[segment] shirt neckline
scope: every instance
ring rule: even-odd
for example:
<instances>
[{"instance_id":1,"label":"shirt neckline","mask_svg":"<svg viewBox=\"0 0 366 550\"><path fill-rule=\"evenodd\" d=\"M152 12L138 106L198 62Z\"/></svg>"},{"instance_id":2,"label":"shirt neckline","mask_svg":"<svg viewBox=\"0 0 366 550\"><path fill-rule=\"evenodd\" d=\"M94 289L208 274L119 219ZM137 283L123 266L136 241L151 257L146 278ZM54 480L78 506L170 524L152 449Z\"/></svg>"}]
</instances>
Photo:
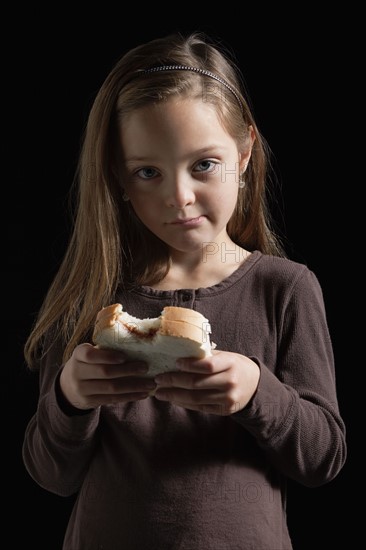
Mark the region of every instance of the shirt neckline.
<instances>
[{"instance_id":1,"label":"shirt neckline","mask_svg":"<svg viewBox=\"0 0 366 550\"><path fill-rule=\"evenodd\" d=\"M263 255L259 250L255 250L251 254L235 271L218 283L209 287L201 287L197 289L187 288L181 288L169 290L154 289L148 286L140 286L132 290L132 292L142 295L153 297L168 297L172 296L178 292L189 292L195 294L196 298L220 293L226 290L235 284L250 271Z\"/></svg>"}]
</instances>

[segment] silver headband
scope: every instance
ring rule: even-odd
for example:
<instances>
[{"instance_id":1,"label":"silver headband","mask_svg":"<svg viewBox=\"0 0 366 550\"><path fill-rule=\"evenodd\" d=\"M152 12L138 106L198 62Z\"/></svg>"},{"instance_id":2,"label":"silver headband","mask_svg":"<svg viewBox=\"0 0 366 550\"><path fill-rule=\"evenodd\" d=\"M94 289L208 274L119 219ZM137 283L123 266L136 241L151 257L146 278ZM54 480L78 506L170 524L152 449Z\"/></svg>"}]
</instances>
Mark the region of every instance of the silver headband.
<instances>
[{"instance_id":1,"label":"silver headband","mask_svg":"<svg viewBox=\"0 0 366 550\"><path fill-rule=\"evenodd\" d=\"M234 95L237 100L242 111L244 111L242 102L238 94L233 87L228 84L225 80L213 73L207 70L195 67L183 65L164 65L160 66L157 66L146 69L142 69L137 72L141 75L143 75L158 72L179 70L186 71L190 71L204 75L209 77L219 82L224 86Z\"/></svg>"}]
</instances>

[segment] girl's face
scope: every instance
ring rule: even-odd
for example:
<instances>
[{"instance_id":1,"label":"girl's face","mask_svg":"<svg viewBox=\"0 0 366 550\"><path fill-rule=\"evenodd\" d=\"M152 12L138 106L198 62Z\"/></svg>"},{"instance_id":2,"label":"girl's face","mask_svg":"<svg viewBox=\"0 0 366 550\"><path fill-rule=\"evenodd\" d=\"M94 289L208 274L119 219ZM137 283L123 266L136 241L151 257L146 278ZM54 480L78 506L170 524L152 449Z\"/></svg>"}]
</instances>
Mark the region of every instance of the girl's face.
<instances>
[{"instance_id":1,"label":"girl's face","mask_svg":"<svg viewBox=\"0 0 366 550\"><path fill-rule=\"evenodd\" d=\"M223 127L213 106L198 99L171 99L160 103L133 111L124 117L120 133L124 165L124 187L136 214L144 225L169 246L174 258L174 252L189 253L202 251L204 246L215 243L219 246L230 241L225 229L235 207L239 186L239 175L250 158L251 144L245 154L240 154L236 143Z\"/></svg>"}]
</instances>

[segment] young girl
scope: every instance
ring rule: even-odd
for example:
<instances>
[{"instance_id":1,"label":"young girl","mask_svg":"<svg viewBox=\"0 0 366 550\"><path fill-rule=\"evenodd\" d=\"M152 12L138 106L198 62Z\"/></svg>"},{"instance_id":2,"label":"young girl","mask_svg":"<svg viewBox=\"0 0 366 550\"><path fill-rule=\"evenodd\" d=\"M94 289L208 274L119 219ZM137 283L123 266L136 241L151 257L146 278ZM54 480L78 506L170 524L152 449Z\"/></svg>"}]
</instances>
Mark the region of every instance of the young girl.
<instances>
[{"instance_id":1,"label":"young girl","mask_svg":"<svg viewBox=\"0 0 366 550\"><path fill-rule=\"evenodd\" d=\"M63 550L163 550L199 550L292 549L286 518L286 477L313 488L331 481L340 472L346 457L345 429L338 410L333 355L321 289L315 275L306 266L286 258L273 231L266 206L268 151L244 96L239 72L230 56L206 37L195 33L187 37L177 34L138 46L122 57L107 77L94 102L87 125L78 171L79 194L74 230L64 259L24 349L29 367L40 371L39 408L27 427L22 455L28 472L41 487L62 496L78 494L64 540ZM98 310L118 301L128 313L139 318L158 317L166 305L196 309L209 319L216 348L209 359L180 361L178 372L159 375L153 381L144 376L147 364L128 361L122 352L100 350L91 344L91 335Z\"/></svg>"}]
</instances>

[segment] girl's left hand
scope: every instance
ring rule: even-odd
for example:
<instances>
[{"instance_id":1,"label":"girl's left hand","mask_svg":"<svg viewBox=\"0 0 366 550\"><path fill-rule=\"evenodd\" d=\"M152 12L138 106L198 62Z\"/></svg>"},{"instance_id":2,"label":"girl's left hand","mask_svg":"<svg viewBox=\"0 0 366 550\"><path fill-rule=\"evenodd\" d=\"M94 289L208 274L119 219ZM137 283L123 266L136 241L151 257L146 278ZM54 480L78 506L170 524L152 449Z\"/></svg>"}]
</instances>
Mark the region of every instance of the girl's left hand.
<instances>
[{"instance_id":1,"label":"girl's left hand","mask_svg":"<svg viewBox=\"0 0 366 550\"><path fill-rule=\"evenodd\" d=\"M214 350L212 356L204 359L186 358L178 361L179 371L160 374L155 377L156 386L155 397L160 400L168 401L174 404L188 409L225 416L238 412L246 406L256 391L260 375L260 370L257 364L247 357L237 353Z\"/></svg>"}]
</instances>

